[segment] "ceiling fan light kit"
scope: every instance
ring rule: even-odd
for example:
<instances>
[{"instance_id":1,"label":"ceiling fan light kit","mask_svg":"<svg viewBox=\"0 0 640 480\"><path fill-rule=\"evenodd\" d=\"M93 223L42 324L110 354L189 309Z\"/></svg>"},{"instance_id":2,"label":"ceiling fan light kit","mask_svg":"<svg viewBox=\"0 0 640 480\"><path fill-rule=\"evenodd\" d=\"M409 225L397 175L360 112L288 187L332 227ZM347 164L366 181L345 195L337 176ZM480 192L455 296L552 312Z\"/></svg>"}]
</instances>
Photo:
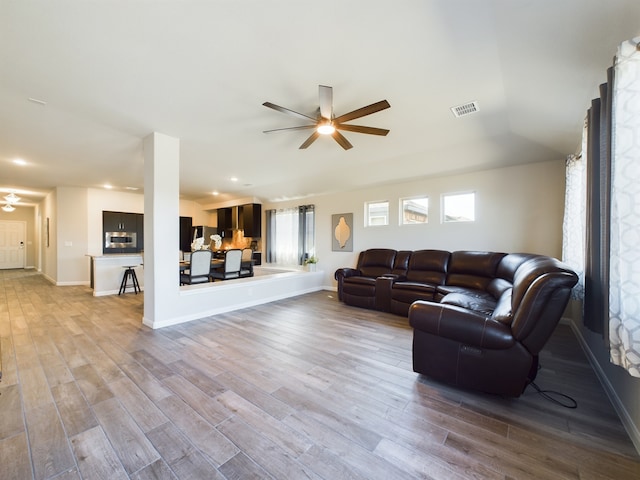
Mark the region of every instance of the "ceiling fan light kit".
<instances>
[{"instance_id":1,"label":"ceiling fan light kit","mask_svg":"<svg viewBox=\"0 0 640 480\"><path fill-rule=\"evenodd\" d=\"M312 120L312 124L263 131L266 133L271 133L279 131L313 129L312 133L299 148L306 149L321 135L331 135L334 139L343 149L348 150L354 146L338 130L383 136L388 134L390 130L378 128L344 123L391 107L387 100L383 100L337 117L334 116L333 107L333 89L329 86L319 85L319 113L315 118L268 102L262 104L267 107L288 115L305 120Z\"/></svg>"},{"instance_id":2,"label":"ceiling fan light kit","mask_svg":"<svg viewBox=\"0 0 640 480\"><path fill-rule=\"evenodd\" d=\"M20 201L20 197L19 197L13 192L12 192L7 195L4 198L8 204L12 204L17 203Z\"/></svg>"},{"instance_id":3,"label":"ceiling fan light kit","mask_svg":"<svg viewBox=\"0 0 640 480\"><path fill-rule=\"evenodd\" d=\"M336 129L335 128L331 123L324 123L326 124L322 124L317 127L317 132L324 135L329 135L334 133Z\"/></svg>"}]
</instances>

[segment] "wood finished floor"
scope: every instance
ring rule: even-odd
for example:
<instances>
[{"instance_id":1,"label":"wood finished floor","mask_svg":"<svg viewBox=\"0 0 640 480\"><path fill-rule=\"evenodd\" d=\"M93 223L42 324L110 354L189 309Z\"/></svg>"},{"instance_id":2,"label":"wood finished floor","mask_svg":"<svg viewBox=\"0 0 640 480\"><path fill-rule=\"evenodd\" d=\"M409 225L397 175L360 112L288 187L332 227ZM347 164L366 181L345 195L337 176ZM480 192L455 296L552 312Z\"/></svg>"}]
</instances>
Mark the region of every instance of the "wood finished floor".
<instances>
[{"instance_id":1,"label":"wood finished floor","mask_svg":"<svg viewBox=\"0 0 640 480\"><path fill-rule=\"evenodd\" d=\"M529 388L520 399L508 399L452 389L411 372L411 330L404 318L341 305L331 292L319 292L155 331L141 325L143 295L93 297L88 287L56 287L32 271L0 271L0 329L3 375L0 385L0 477L4 479L288 479L554 479L640 479L640 459L567 325L560 325L542 354L538 385L572 395L580 405L574 411L549 403Z\"/></svg>"}]
</instances>

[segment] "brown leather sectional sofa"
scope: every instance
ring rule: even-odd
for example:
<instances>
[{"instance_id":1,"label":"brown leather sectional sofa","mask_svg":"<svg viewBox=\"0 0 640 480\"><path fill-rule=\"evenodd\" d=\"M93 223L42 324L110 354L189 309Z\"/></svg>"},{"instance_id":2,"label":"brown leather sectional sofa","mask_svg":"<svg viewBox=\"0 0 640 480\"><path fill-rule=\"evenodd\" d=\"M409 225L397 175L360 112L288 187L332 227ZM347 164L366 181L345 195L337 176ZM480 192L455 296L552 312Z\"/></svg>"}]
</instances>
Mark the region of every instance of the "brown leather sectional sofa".
<instances>
[{"instance_id":1,"label":"brown leather sectional sofa","mask_svg":"<svg viewBox=\"0 0 640 480\"><path fill-rule=\"evenodd\" d=\"M577 282L576 274L555 258L535 254L464 251L451 252L439 250L399 251L388 249L370 249L360 253L356 268L341 268L335 272L339 299L350 305L408 316L410 325L414 328L413 349L413 370L433 378L456 385L508 396L519 396L535 377L538 366L538 354L554 330L564 311L572 288Z\"/></svg>"}]
</instances>

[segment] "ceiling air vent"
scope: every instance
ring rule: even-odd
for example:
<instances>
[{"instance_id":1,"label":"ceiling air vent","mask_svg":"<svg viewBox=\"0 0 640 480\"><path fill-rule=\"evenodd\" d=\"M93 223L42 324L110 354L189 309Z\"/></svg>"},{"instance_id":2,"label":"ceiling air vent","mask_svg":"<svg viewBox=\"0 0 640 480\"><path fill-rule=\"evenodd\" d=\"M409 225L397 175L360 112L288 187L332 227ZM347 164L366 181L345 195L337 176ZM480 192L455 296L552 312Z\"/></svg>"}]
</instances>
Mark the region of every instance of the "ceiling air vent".
<instances>
[{"instance_id":1,"label":"ceiling air vent","mask_svg":"<svg viewBox=\"0 0 640 480\"><path fill-rule=\"evenodd\" d=\"M468 115L479 111L478 103L474 101L453 107L450 108L455 117L460 117Z\"/></svg>"}]
</instances>

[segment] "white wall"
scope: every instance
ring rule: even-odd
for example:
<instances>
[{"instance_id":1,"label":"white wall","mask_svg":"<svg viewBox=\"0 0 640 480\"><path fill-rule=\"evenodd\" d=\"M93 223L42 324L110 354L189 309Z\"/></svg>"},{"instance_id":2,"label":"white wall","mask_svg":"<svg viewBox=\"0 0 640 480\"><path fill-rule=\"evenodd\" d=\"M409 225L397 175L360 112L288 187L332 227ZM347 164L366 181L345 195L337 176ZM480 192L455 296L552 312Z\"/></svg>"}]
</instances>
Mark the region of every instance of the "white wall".
<instances>
[{"instance_id":1,"label":"white wall","mask_svg":"<svg viewBox=\"0 0 640 480\"><path fill-rule=\"evenodd\" d=\"M563 160L558 160L434 178L427 178L399 184L383 185L337 194L312 197L294 201L264 204L264 209L281 208L313 203L316 208L316 252L319 259L318 269L325 272L324 284L335 286L332 273L339 267L356 265L358 252L370 248L418 249L475 250L539 253L557 257L561 256L562 229L565 178ZM476 221L472 223L440 223L440 198L442 194L463 191L476 191ZM429 224L399 226L399 199L426 194L429 198ZM353 253L331 251L332 230L331 216L338 213L354 213ZM390 203L390 226L364 227L364 202L388 199Z\"/></svg>"},{"instance_id":2,"label":"white wall","mask_svg":"<svg viewBox=\"0 0 640 480\"><path fill-rule=\"evenodd\" d=\"M85 255L88 250L88 232L86 227L88 216L87 188L74 187L57 187L56 192L57 205L56 212L56 244L57 264L56 285L64 285L89 284L89 260Z\"/></svg>"},{"instance_id":3,"label":"white wall","mask_svg":"<svg viewBox=\"0 0 640 480\"><path fill-rule=\"evenodd\" d=\"M42 256L42 265L41 269L44 276L50 281L54 283L57 281L57 238L56 234L57 228L57 196L55 191L46 196L42 204L42 215L40 220L42 223L42 242L41 246ZM49 222L49 230L47 234L47 218ZM46 237L48 234L49 245L46 244Z\"/></svg>"},{"instance_id":4,"label":"white wall","mask_svg":"<svg viewBox=\"0 0 640 480\"><path fill-rule=\"evenodd\" d=\"M103 216L102 218L102 211L112 211L132 213L144 213L144 197L142 194L102 189L86 189L87 201L87 225L86 223L88 242L86 253L92 255L102 255Z\"/></svg>"},{"instance_id":5,"label":"white wall","mask_svg":"<svg viewBox=\"0 0 640 480\"><path fill-rule=\"evenodd\" d=\"M210 212L203 209L203 205L193 201L181 199L179 207L180 216L188 217L192 217L192 225L217 226L217 211Z\"/></svg>"},{"instance_id":6,"label":"white wall","mask_svg":"<svg viewBox=\"0 0 640 480\"><path fill-rule=\"evenodd\" d=\"M319 261L318 269L325 271L324 286L334 286L333 273L338 267L355 265L359 251L369 248L382 247L413 250L431 248L451 250L469 249L512 252L521 251L546 254L558 257L561 253L562 221L564 198L564 162L559 160L463 174L423 179L397 184L386 185L280 203L263 204L263 210L308 204L316 204L316 242ZM60 284L78 284L89 283L88 255L102 255L102 210L144 213L144 196L140 194L100 189L60 188L44 200L42 209L43 235L45 218L50 217L50 247L43 246L43 273ZM469 224L441 224L440 219L440 195L460 191L475 191L477 195L477 221ZM429 224L399 226L399 198L428 194L430 201ZM352 253L331 251L331 214L354 213L354 247ZM364 228L364 202L387 199L390 203L390 226ZM216 225L216 220L206 205L180 199L179 215L192 217L194 224ZM171 239L178 249L179 239Z\"/></svg>"}]
</instances>

